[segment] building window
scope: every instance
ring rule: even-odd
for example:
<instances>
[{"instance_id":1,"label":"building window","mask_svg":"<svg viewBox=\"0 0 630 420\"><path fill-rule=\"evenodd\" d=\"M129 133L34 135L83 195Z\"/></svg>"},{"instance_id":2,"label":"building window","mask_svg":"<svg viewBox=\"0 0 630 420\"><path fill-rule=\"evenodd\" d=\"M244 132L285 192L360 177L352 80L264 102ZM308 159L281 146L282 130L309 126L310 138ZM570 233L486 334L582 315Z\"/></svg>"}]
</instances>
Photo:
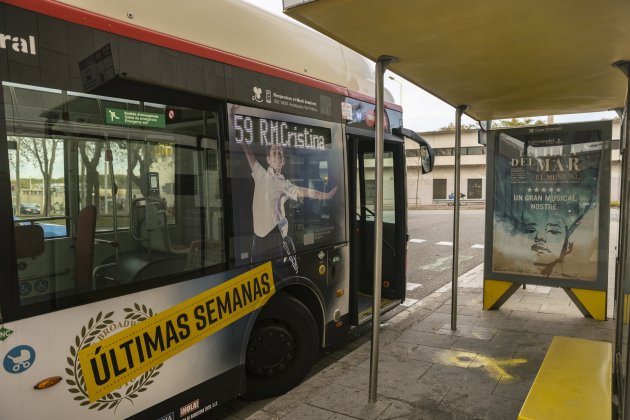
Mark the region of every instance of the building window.
<instances>
[{"instance_id":1,"label":"building window","mask_svg":"<svg viewBox=\"0 0 630 420\"><path fill-rule=\"evenodd\" d=\"M468 179L468 198L471 199L481 199L482 197L482 179Z\"/></svg>"},{"instance_id":2,"label":"building window","mask_svg":"<svg viewBox=\"0 0 630 420\"><path fill-rule=\"evenodd\" d=\"M454 148L436 148L438 149L434 149L436 157L437 156L452 156L454 153Z\"/></svg>"},{"instance_id":3,"label":"building window","mask_svg":"<svg viewBox=\"0 0 630 420\"><path fill-rule=\"evenodd\" d=\"M483 146L475 146L473 147L462 147L460 151L461 155L486 155L486 148ZM434 149L436 156L454 156L455 152L455 148L437 148ZM406 156L410 156L409 154Z\"/></svg>"},{"instance_id":4,"label":"building window","mask_svg":"<svg viewBox=\"0 0 630 420\"><path fill-rule=\"evenodd\" d=\"M446 189L446 179L433 179L433 199L445 199L447 198Z\"/></svg>"},{"instance_id":5,"label":"building window","mask_svg":"<svg viewBox=\"0 0 630 420\"><path fill-rule=\"evenodd\" d=\"M469 147L463 148L462 153L462 154L471 155L482 155L486 154L485 151L485 147L481 146L476 146L474 147Z\"/></svg>"}]
</instances>

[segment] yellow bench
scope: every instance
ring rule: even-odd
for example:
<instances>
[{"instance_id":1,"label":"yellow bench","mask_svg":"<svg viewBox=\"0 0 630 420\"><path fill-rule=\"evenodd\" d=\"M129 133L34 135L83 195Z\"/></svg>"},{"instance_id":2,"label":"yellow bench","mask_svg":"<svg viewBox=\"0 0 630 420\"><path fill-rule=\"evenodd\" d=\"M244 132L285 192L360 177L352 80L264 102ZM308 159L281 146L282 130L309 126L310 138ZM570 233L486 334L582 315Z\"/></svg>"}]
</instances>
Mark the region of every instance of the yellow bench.
<instances>
[{"instance_id":1,"label":"yellow bench","mask_svg":"<svg viewBox=\"0 0 630 420\"><path fill-rule=\"evenodd\" d=\"M519 420L551 419L596 419L612 419L612 343L567 337L555 336L548 350L518 417Z\"/></svg>"}]
</instances>

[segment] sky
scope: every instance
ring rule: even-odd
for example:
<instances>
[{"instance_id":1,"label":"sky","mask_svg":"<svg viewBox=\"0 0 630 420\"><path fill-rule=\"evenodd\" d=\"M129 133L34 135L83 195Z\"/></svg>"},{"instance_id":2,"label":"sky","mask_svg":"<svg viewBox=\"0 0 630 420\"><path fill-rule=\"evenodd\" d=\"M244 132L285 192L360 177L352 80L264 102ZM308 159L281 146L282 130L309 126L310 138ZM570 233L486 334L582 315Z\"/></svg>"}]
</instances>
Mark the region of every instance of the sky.
<instances>
[{"instance_id":1,"label":"sky","mask_svg":"<svg viewBox=\"0 0 630 420\"><path fill-rule=\"evenodd\" d=\"M391 72L387 71L385 75L385 86L393 95L396 103L403 106L403 125L407 128L419 132L434 131L447 126L455 121L455 111L453 107ZM556 123L608 119L612 119L617 115L613 112L600 112L596 113L562 115L553 117ZM291 20L291 18L282 13L282 0L242 0L250 3ZM463 115L462 124L476 124L475 120ZM547 116L532 118L547 121Z\"/></svg>"}]
</instances>

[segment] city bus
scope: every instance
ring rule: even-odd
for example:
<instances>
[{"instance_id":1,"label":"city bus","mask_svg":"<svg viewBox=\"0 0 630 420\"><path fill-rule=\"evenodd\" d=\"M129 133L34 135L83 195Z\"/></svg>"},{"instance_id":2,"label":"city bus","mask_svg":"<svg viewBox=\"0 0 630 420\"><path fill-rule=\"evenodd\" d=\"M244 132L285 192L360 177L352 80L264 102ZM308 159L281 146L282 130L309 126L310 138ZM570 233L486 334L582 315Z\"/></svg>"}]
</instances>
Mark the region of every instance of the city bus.
<instances>
[{"instance_id":1,"label":"city bus","mask_svg":"<svg viewBox=\"0 0 630 420\"><path fill-rule=\"evenodd\" d=\"M374 223L374 63L309 29L239 1L154 1L140 9L123 1L93 2L85 0L0 0L0 73L2 96L0 115L0 338L0 408L6 418L193 418L236 396L257 399L282 394L299 383L313 365L320 349L343 343L350 329L369 321L372 314ZM421 138L402 127L402 109L386 96L384 162L382 308L386 311L405 300L407 228L404 138L420 142L423 173L432 170L433 152Z\"/></svg>"}]
</instances>

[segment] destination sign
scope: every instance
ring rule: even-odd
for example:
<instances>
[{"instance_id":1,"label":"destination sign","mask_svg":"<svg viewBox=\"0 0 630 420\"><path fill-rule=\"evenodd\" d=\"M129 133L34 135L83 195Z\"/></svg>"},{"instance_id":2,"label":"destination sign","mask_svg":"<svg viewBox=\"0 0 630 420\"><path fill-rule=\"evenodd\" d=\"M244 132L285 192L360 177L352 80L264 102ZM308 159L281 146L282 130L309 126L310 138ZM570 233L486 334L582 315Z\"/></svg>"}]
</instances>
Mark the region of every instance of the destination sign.
<instances>
[{"instance_id":1,"label":"destination sign","mask_svg":"<svg viewBox=\"0 0 630 420\"><path fill-rule=\"evenodd\" d=\"M264 118L234 114L233 118L234 140L238 143L256 144L262 146L278 145L282 147L305 149L326 149L331 142L331 134L330 129Z\"/></svg>"}]
</instances>

